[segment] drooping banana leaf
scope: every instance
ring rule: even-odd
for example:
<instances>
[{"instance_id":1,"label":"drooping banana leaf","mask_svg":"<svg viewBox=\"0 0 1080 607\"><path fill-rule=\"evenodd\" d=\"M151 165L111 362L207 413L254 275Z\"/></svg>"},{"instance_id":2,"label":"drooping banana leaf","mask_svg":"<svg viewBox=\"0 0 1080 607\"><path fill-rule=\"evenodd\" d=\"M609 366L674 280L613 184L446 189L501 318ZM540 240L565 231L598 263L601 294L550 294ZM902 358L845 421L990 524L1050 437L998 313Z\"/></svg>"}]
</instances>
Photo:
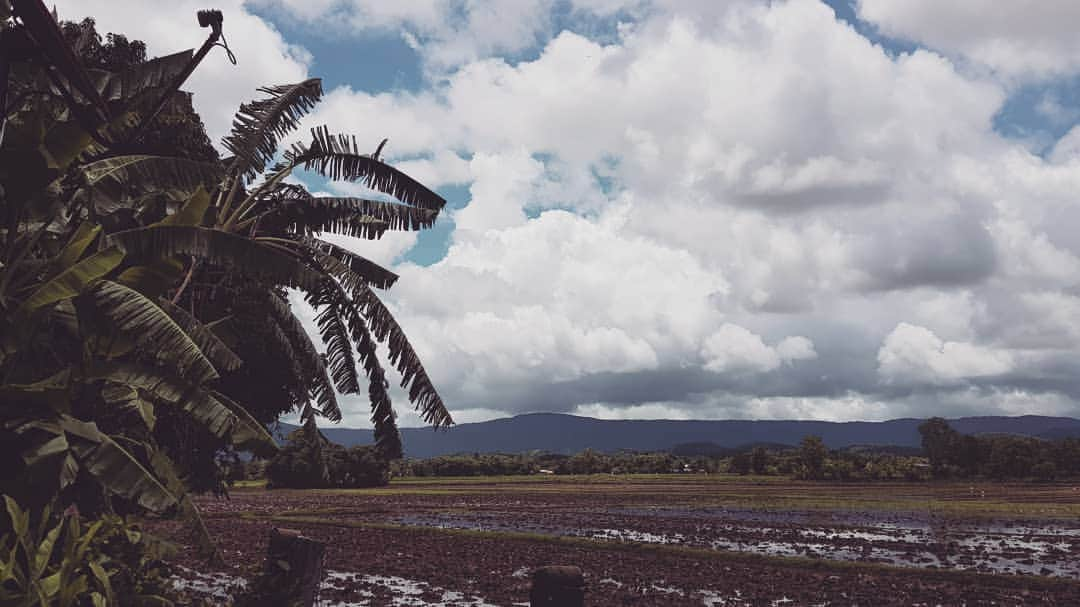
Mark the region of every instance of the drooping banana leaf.
<instances>
[{"instance_id":1,"label":"drooping banana leaf","mask_svg":"<svg viewBox=\"0 0 1080 607\"><path fill-rule=\"evenodd\" d=\"M286 161L293 165L315 171L329 179L359 182L369 188L389 195L405 204L437 211L445 206L446 200L403 172L367 154L361 153L355 137L331 134L326 126L312 128L312 141L308 144L294 144L285 154Z\"/></svg>"},{"instance_id":2,"label":"drooping banana leaf","mask_svg":"<svg viewBox=\"0 0 1080 607\"><path fill-rule=\"evenodd\" d=\"M300 240L313 255L316 260L325 271L339 280L348 291L352 291L361 283L382 289L389 289L400 277L395 273L359 255L331 243L315 238L308 237Z\"/></svg>"},{"instance_id":3,"label":"drooping banana leaf","mask_svg":"<svg viewBox=\"0 0 1080 607\"><path fill-rule=\"evenodd\" d=\"M232 439L234 444L250 450L257 455L265 457L271 456L277 452L277 444L273 437L261 423L253 417L244 407L218 391L211 391L212 396L226 406L242 421L234 429Z\"/></svg>"},{"instance_id":4,"label":"drooping banana leaf","mask_svg":"<svg viewBox=\"0 0 1080 607\"><path fill-rule=\"evenodd\" d=\"M316 322L323 341L327 348L326 353L326 359L330 376L339 392L346 394L355 394L360 392L355 359L347 328L341 318L339 307L333 304L316 306L317 311ZM308 302L314 304L313 300L309 297Z\"/></svg>"},{"instance_id":5,"label":"drooping banana leaf","mask_svg":"<svg viewBox=\"0 0 1080 607\"><path fill-rule=\"evenodd\" d=\"M260 203L258 218L260 229L297 234L316 234L325 232L372 240L378 239L389 230L418 230L433 226L439 212L397 203L371 200L360 198L322 197L294 195L293 190L303 189L291 184L283 184L289 188L274 194Z\"/></svg>"},{"instance_id":6,"label":"drooping banana leaf","mask_svg":"<svg viewBox=\"0 0 1080 607\"><path fill-rule=\"evenodd\" d=\"M213 365L194 340L160 307L140 293L121 284L102 279L88 290L83 299L94 307L97 314L106 319L114 329L133 338L141 352L167 364L176 375L198 385L217 378L218 374Z\"/></svg>"},{"instance_id":7,"label":"drooping banana leaf","mask_svg":"<svg viewBox=\"0 0 1080 607\"><path fill-rule=\"evenodd\" d=\"M401 437L396 425L396 414L387 391L388 385L383 368L377 357L376 345L364 320L358 312L358 307L350 299L347 293L335 282L330 280L325 282L322 289L308 297L308 302L321 309L318 321L321 330L325 321L321 317L328 312L333 312L333 327L337 330L336 325L347 326L349 335L363 366L368 379L368 392L376 446L387 458L396 459L402 456Z\"/></svg>"},{"instance_id":8,"label":"drooping banana leaf","mask_svg":"<svg viewBox=\"0 0 1080 607\"><path fill-rule=\"evenodd\" d=\"M307 114L322 97L321 79L310 79L299 83L259 88L259 92L268 94L266 98L242 104L234 120L231 133L224 139L223 146L233 154L233 160L226 172L231 176L237 176L250 180L263 171L264 167L275 157L279 140L298 126L300 118Z\"/></svg>"},{"instance_id":9,"label":"drooping banana leaf","mask_svg":"<svg viewBox=\"0 0 1080 607\"><path fill-rule=\"evenodd\" d=\"M112 247L86 258L63 270L57 275L37 288L20 306L20 313L29 314L43 307L76 296L92 282L105 276L119 265L125 256L119 248Z\"/></svg>"},{"instance_id":10,"label":"drooping banana leaf","mask_svg":"<svg viewBox=\"0 0 1080 607\"><path fill-rule=\"evenodd\" d=\"M334 422L340 421L341 413L323 355L319 353L304 327L292 312L287 301L271 293L268 298L268 309L275 324L281 331L280 344L286 344L295 352L294 357L302 367L302 371L306 377L307 388L311 393L322 415ZM310 413L305 411L304 417Z\"/></svg>"},{"instance_id":11,"label":"drooping banana leaf","mask_svg":"<svg viewBox=\"0 0 1080 607\"><path fill-rule=\"evenodd\" d=\"M138 262L151 260L161 256L189 255L218 266L231 267L250 277L271 282L278 285L295 287L308 290L316 287L322 278L320 274L295 257L279 249L266 246L245 237L213 229L181 226L152 226L114 233L108 239L125 251L131 260Z\"/></svg>"},{"instance_id":12,"label":"drooping banana leaf","mask_svg":"<svg viewBox=\"0 0 1080 607\"><path fill-rule=\"evenodd\" d=\"M310 387L317 379L319 371L316 366L309 362L301 363L302 357L294 347L294 343L277 322L269 322L268 335L274 340L276 353L287 363L291 378L290 384L300 387L309 400L300 405L301 417L305 419L310 415L314 415L318 412L310 403ZM322 363L322 354L315 353L316 359ZM327 375L324 369L322 374ZM332 385L328 389L333 390Z\"/></svg>"},{"instance_id":13,"label":"drooping banana leaf","mask_svg":"<svg viewBox=\"0 0 1080 607\"><path fill-rule=\"evenodd\" d=\"M185 310L166 299L159 299L157 303L184 331L198 346L216 368L222 371L233 371L240 367L242 360L213 331Z\"/></svg>"},{"instance_id":14,"label":"drooping banana leaf","mask_svg":"<svg viewBox=\"0 0 1080 607\"><path fill-rule=\"evenodd\" d=\"M194 192L200 186L211 190L220 183L224 174L220 164L212 162L205 162L181 158L150 155L125 155L102 159L83 165L82 170L89 185L96 185L104 180L112 180L129 184L134 182L153 188Z\"/></svg>"},{"instance_id":15,"label":"drooping banana leaf","mask_svg":"<svg viewBox=\"0 0 1080 607\"><path fill-rule=\"evenodd\" d=\"M168 86L185 68L191 59L193 53L191 49L152 59L117 72L101 70L88 70L88 75L100 93L102 98L108 101L119 101L130 100L143 91Z\"/></svg>"},{"instance_id":16,"label":"drooping banana leaf","mask_svg":"<svg viewBox=\"0 0 1080 607\"><path fill-rule=\"evenodd\" d=\"M151 511L162 512L177 505L177 499L136 459L107 435L99 430L95 423L82 421L68 416L61 416L59 423L78 462L104 486L112 492L132 500Z\"/></svg>"},{"instance_id":17,"label":"drooping banana leaf","mask_svg":"<svg viewBox=\"0 0 1080 607\"><path fill-rule=\"evenodd\" d=\"M304 228L305 231L318 232L324 231L362 238L373 238L369 233L381 235L375 228L412 231L429 228L434 225L440 211L392 202L353 197L335 197L313 196L301 187L293 184L282 184L269 195L270 205L265 218L271 221L279 217L289 224Z\"/></svg>"},{"instance_id":18,"label":"drooping banana leaf","mask_svg":"<svg viewBox=\"0 0 1080 607\"><path fill-rule=\"evenodd\" d=\"M377 341L387 343L390 360L402 375L401 386L406 389L410 399L426 422L435 426L450 425L453 421L440 396L432 383L417 354L397 321L383 303L367 285L361 284L352 294L354 303L359 304L361 312Z\"/></svg>"},{"instance_id":19,"label":"drooping banana leaf","mask_svg":"<svg viewBox=\"0 0 1080 607\"><path fill-rule=\"evenodd\" d=\"M153 403L141 397L138 390L130 385L105 384L101 390L102 400L109 405L131 410L137 414L148 430L152 431L157 422Z\"/></svg>"},{"instance_id":20,"label":"drooping banana leaf","mask_svg":"<svg viewBox=\"0 0 1080 607\"><path fill-rule=\"evenodd\" d=\"M209 392L180 378L169 375L162 369L124 363L111 363L95 362L85 377L91 380L104 380L115 384L126 385L140 390L156 402L179 407L215 436L227 439L240 446L248 446L260 436L261 426L256 422L253 428L250 416L240 416ZM272 444L268 448L277 446Z\"/></svg>"}]
</instances>

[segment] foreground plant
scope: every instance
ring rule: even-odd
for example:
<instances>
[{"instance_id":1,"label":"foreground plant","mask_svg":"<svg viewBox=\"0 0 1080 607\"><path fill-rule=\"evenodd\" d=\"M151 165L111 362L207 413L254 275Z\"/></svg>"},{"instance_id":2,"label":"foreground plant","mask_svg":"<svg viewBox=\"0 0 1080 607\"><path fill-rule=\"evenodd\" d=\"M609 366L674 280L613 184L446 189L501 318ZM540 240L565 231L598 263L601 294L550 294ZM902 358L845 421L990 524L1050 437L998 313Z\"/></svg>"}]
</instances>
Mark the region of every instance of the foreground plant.
<instances>
[{"instance_id":1,"label":"foreground plant","mask_svg":"<svg viewBox=\"0 0 1080 607\"><path fill-rule=\"evenodd\" d=\"M48 504L73 504L90 516L106 516L117 510L143 509L155 512L179 512L189 518L206 546L210 543L171 454L161 447L157 421L179 415L225 444L269 454L277 448L270 434L240 406L212 387L222 371L238 368L240 361L206 326L159 298L168 267L181 265L164 255L148 263L134 263L106 239L110 200L149 189L148 180L124 182L108 171L110 154L127 145L125 136L144 114L147 100L154 100L184 67L175 55L116 72L96 72L93 77L69 60L60 68L48 62L65 51L56 23L33 2L19 2L24 22L11 20L7 1L0 2L0 34L15 96L5 107L3 141L0 150L0 456L0 492L14 497L39 520ZM205 163L187 161L193 181L179 177L159 185L155 202L174 201L173 214L152 221L182 226L208 196L202 188L222 173ZM0 522L0 534L13 530L6 519ZM96 89L84 91L78 83L92 82ZM54 66L64 77L45 77Z\"/></svg>"},{"instance_id":2,"label":"foreground plant","mask_svg":"<svg viewBox=\"0 0 1080 607\"><path fill-rule=\"evenodd\" d=\"M62 607L89 605L96 607L119 607L129 605L171 605L172 586L166 577L161 559L169 554L168 545L142 531L138 526L117 516L106 516L86 525L74 509L54 517L47 507L38 521L31 521L31 513L22 509L10 496L4 496L6 515L11 531L0 537L0 603L13 606L30 606L34 605Z\"/></svg>"}]
</instances>

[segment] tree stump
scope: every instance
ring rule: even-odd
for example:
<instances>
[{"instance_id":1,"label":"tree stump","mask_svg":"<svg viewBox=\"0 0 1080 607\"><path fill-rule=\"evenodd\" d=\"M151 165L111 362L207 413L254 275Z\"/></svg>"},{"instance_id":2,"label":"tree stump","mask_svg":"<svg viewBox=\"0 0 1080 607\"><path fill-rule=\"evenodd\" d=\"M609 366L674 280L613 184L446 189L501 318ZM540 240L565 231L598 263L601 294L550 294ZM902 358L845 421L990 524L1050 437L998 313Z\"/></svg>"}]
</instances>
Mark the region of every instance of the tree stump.
<instances>
[{"instance_id":1,"label":"tree stump","mask_svg":"<svg viewBox=\"0 0 1080 607\"><path fill-rule=\"evenodd\" d=\"M531 607L583 607L585 586L583 574L580 568L571 566L544 566L536 569L533 573L530 600Z\"/></svg>"},{"instance_id":2,"label":"tree stump","mask_svg":"<svg viewBox=\"0 0 1080 607\"><path fill-rule=\"evenodd\" d=\"M323 559L325 552L325 545L309 538L303 537L299 531L275 528L271 530L266 567L266 576L273 581L271 585L277 595L275 604L314 607L319 588L323 577Z\"/></svg>"}]
</instances>

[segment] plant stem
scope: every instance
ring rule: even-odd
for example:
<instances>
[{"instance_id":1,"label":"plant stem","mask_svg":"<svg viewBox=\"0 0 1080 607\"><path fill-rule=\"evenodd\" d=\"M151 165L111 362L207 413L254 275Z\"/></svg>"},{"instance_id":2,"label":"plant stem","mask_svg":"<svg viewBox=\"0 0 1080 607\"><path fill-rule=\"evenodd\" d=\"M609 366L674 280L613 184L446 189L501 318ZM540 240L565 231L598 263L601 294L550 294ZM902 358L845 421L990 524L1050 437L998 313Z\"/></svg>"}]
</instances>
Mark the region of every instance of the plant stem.
<instances>
[{"instance_id":1,"label":"plant stem","mask_svg":"<svg viewBox=\"0 0 1080 607\"><path fill-rule=\"evenodd\" d=\"M200 261L193 257L188 271L182 283L171 300L171 303L176 304L179 300L185 290L190 283L194 273Z\"/></svg>"}]
</instances>

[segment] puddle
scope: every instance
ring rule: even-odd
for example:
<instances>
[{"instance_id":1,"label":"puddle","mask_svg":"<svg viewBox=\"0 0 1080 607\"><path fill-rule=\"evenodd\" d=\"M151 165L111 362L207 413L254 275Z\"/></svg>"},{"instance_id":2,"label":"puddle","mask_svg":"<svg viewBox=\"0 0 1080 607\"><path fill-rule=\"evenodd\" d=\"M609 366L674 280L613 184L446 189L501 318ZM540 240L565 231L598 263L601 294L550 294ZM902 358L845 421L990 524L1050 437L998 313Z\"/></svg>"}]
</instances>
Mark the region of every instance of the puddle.
<instances>
[{"instance_id":1,"label":"puddle","mask_svg":"<svg viewBox=\"0 0 1080 607\"><path fill-rule=\"evenodd\" d=\"M367 607L377 605L391 605L395 607L499 607L482 598L434 586L425 582L394 576L367 575L328 571L319 591L325 596L328 592L348 592L349 600L344 601L322 598L316 603L318 607ZM223 573L203 573L183 567L178 567L182 574L172 578L174 587L193 596L208 601L216 607L224 607L231 604L234 591L247 586L245 579Z\"/></svg>"},{"instance_id":2,"label":"puddle","mask_svg":"<svg viewBox=\"0 0 1080 607\"><path fill-rule=\"evenodd\" d=\"M319 600L318 607L369 607L377 596L376 592L356 586L370 586L384 593L390 593L390 605L397 607L499 607L482 598L434 586L425 582L394 576L367 575L328 571L322 586L323 591L344 591L357 595L346 601ZM380 599L379 605L387 604Z\"/></svg>"},{"instance_id":3,"label":"puddle","mask_svg":"<svg viewBox=\"0 0 1080 607\"><path fill-rule=\"evenodd\" d=\"M1048 521L1043 525L997 522L947 521L930 518L919 519L912 513L857 513L849 516L836 513L784 513L717 509L622 509L614 516L601 513L563 512L524 521L508 512L460 513L433 513L396 517L396 523L442 528L525 532L637 543L682 545L778 556L790 556L871 562L913 567L968 569L986 572L1028 574L1080 578L1080 561L1074 555L1080 551L1080 527L1063 521ZM629 526L574 527L575 521L602 520Z\"/></svg>"},{"instance_id":4,"label":"puddle","mask_svg":"<svg viewBox=\"0 0 1080 607\"><path fill-rule=\"evenodd\" d=\"M174 566L180 573L172 577L171 582L177 590L209 601L215 605L230 605L234 590L246 587L247 583L245 579L224 573L203 573L181 566Z\"/></svg>"}]
</instances>

